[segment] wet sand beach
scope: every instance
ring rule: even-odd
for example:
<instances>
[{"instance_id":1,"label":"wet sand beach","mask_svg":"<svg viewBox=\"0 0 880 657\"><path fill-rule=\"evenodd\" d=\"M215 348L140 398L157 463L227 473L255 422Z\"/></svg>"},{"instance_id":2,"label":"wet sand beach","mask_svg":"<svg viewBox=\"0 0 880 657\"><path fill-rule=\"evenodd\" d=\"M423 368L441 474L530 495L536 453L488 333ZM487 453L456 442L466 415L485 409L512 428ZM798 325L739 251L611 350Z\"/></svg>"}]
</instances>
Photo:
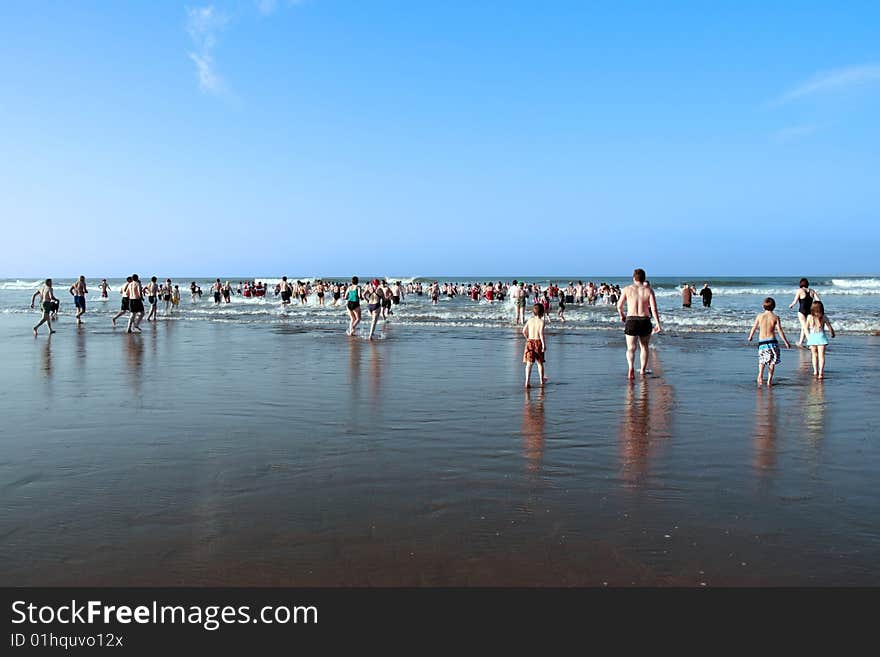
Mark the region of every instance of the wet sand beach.
<instances>
[{"instance_id":1,"label":"wet sand beach","mask_svg":"<svg viewBox=\"0 0 880 657\"><path fill-rule=\"evenodd\" d=\"M652 348L651 375L630 385L626 380L622 331L560 332L549 329L547 388L522 390L522 341L516 330L387 326L378 342L350 339L337 330L279 325L159 322L132 336L96 320L77 330L68 319L54 336L30 337L28 319L5 316L0 323L6 349L0 399L0 482L4 511L0 520L0 582L9 585L706 585L880 585L880 499L872 486L880 474L878 394L880 390L880 337L843 336L832 342L826 382L812 380L807 350L785 350L774 389L755 386L755 349L741 336L717 334L660 335Z\"/></svg>"}]
</instances>

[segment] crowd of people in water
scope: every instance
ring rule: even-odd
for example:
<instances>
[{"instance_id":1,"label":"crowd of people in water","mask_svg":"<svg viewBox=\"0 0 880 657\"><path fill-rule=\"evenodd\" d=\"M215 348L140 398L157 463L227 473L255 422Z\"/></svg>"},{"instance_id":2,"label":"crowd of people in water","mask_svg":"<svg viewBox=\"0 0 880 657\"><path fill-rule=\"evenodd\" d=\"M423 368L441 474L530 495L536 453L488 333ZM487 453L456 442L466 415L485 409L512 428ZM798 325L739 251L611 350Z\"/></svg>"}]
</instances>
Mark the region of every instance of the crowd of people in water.
<instances>
[{"instance_id":1,"label":"crowd of people in water","mask_svg":"<svg viewBox=\"0 0 880 657\"><path fill-rule=\"evenodd\" d=\"M229 304L233 295L249 298L266 298L270 292L284 308L296 303L304 306L314 293L317 305L339 306L344 303L349 319L346 335L354 336L363 319L361 301L366 304L369 315L368 339L374 339L379 319L388 320L407 295L427 296L434 305L443 297L500 303L510 300L515 310L514 322L521 327L526 343L523 358L525 366L526 388L530 386L532 368L537 364L539 384L545 384L546 325L554 301L558 320L565 322L565 306L605 304L616 308L624 328L629 379L635 378L635 351L639 350L639 375L647 374L649 343L652 335L662 330L655 293L642 268L633 271L632 284L622 288L613 284L576 281L564 287L514 280L510 282L442 283L435 281L428 284L372 279L363 285L356 275L349 282L288 280L286 276L273 286L261 281L239 281L235 286L218 278L209 286L214 305ZM126 333L139 333L141 321L157 321L160 303L166 316L173 314L180 304L180 287L169 278L161 283L154 275L145 283L133 273L120 288L121 307L111 320L115 328L119 319L128 315ZM818 294L803 277L789 307L798 306L800 334L797 346L808 346L812 353L813 375L821 380L824 376L828 336L837 336ZM781 361L780 338L787 348L791 347L775 309L775 299L767 297L748 334L749 342L758 334L758 385L763 385L766 370L768 386L772 386L775 368ZM52 278L47 280L32 296L31 308L40 297L42 317L33 329L34 337L44 323L53 334L52 321L57 320L60 303L54 292ZM73 298L76 324L81 326L86 310L87 282L81 275L67 290ZM699 292L691 282L682 286L682 306L690 309L694 296L700 296L704 307L711 307L713 293L707 282ZM192 303L198 303L202 297L202 288L194 281L189 286ZM99 285L101 298L109 298L110 286L105 278ZM527 318L526 306L531 306L531 316Z\"/></svg>"}]
</instances>

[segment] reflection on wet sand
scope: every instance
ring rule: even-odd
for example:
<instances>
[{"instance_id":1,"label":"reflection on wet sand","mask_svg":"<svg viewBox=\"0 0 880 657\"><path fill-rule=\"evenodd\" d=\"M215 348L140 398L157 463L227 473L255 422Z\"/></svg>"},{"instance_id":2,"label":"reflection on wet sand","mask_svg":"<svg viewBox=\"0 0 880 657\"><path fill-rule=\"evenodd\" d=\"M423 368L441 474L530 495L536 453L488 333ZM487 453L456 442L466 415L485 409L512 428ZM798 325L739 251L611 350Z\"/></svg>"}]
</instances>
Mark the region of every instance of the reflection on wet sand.
<instances>
[{"instance_id":1,"label":"reflection on wet sand","mask_svg":"<svg viewBox=\"0 0 880 657\"><path fill-rule=\"evenodd\" d=\"M805 393L805 398L802 403L804 428L807 441L813 452L813 456L817 456L825 433L826 417L825 386L824 382L811 377L810 383L804 387Z\"/></svg>"},{"instance_id":2,"label":"reflection on wet sand","mask_svg":"<svg viewBox=\"0 0 880 657\"><path fill-rule=\"evenodd\" d=\"M371 341L369 345L370 357L370 386L372 403L371 406L375 414L381 416L381 411L384 407L382 385L382 368L383 350L378 347L376 341Z\"/></svg>"},{"instance_id":3,"label":"reflection on wet sand","mask_svg":"<svg viewBox=\"0 0 880 657\"><path fill-rule=\"evenodd\" d=\"M806 348L799 348L791 351L797 351L798 365L798 376L810 376L812 373L812 362L810 349Z\"/></svg>"},{"instance_id":4,"label":"reflection on wet sand","mask_svg":"<svg viewBox=\"0 0 880 657\"><path fill-rule=\"evenodd\" d=\"M754 450L753 467L758 477L766 477L773 474L775 470L777 451L777 429L778 421L774 401L774 391L772 387L758 386L756 390L755 425L753 444Z\"/></svg>"},{"instance_id":5,"label":"reflection on wet sand","mask_svg":"<svg viewBox=\"0 0 880 657\"><path fill-rule=\"evenodd\" d=\"M125 346L125 361L128 374L136 398L140 399L142 395L143 344L142 337L136 334L130 334L125 336L124 342Z\"/></svg>"},{"instance_id":6,"label":"reflection on wet sand","mask_svg":"<svg viewBox=\"0 0 880 657\"><path fill-rule=\"evenodd\" d=\"M361 367L361 346L360 341L354 338L349 338L349 364L347 373L348 383L347 393L352 411L352 419L356 418L355 413L359 405L360 391Z\"/></svg>"},{"instance_id":7,"label":"reflection on wet sand","mask_svg":"<svg viewBox=\"0 0 880 657\"><path fill-rule=\"evenodd\" d=\"M629 383L626 387L619 431L619 438L621 454L621 478L630 485L638 486L648 473L649 461L659 441L670 438L670 421L674 397L674 389L664 379L662 365L656 351L652 349L649 362L650 375Z\"/></svg>"},{"instance_id":8,"label":"reflection on wet sand","mask_svg":"<svg viewBox=\"0 0 880 657\"><path fill-rule=\"evenodd\" d=\"M156 323L152 323L148 330L144 331L142 337L149 346L150 354L150 363L157 363L158 349L158 327Z\"/></svg>"},{"instance_id":9,"label":"reflection on wet sand","mask_svg":"<svg viewBox=\"0 0 880 657\"><path fill-rule=\"evenodd\" d=\"M87 344L88 342L85 329L82 325L76 328L75 337L75 353L79 361L81 361L79 365L82 366L86 359L87 351Z\"/></svg>"},{"instance_id":10,"label":"reflection on wet sand","mask_svg":"<svg viewBox=\"0 0 880 657\"><path fill-rule=\"evenodd\" d=\"M51 342L52 335L49 334L42 348L42 368L47 377L51 377L52 371L52 365Z\"/></svg>"},{"instance_id":11,"label":"reflection on wet sand","mask_svg":"<svg viewBox=\"0 0 880 657\"><path fill-rule=\"evenodd\" d=\"M628 386L620 370L620 337L569 332L569 351L556 347L550 387L523 392L522 344L495 368L483 363L511 353L509 330L493 339L469 339L437 329L432 348L448 357L427 358L421 334L376 343L317 332L304 337L260 327L176 326L177 349L166 342L168 325L159 322L156 360L151 355L149 324L141 335L88 332L88 398L78 396L76 335L63 330L41 345L22 335L6 357L8 388L22 393L0 395L7 424L2 478L5 526L15 532L0 542L0 576L11 585L251 584L282 585L587 585L644 583L814 585L876 583L878 513L864 481L877 474L876 412L869 410L880 380L876 370L824 383L826 390L789 374L798 367L794 352L778 388L755 390L751 357L731 338L728 347L669 337L651 358L653 374ZM809 436L825 431L834 448L822 444L821 479L811 478ZM43 413L49 399L55 420L44 425L45 440L31 440L28 420ZM374 388L379 389L385 421L372 422ZM853 369L862 363L840 349L837 367ZM764 481L754 471L775 457L775 472ZM255 343L271 356L251 357ZM302 357L319 345L321 358ZM755 495L772 486L780 495Z\"/></svg>"},{"instance_id":12,"label":"reflection on wet sand","mask_svg":"<svg viewBox=\"0 0 880 657\"><path fill-rule=\"evenodd\" d=\"M523 408L522 426L521 431L523 439L523 448L527 470L533 473L540 473L543 457L545 436L544 431L545 426L544 405L544 389L540 387L534 395L530 389L525 389L525 401Z\"/></svg>"},{"instance_id":13,"label":"reflection on wet sand","mask_svg":"<svg viewBox=\"0 0 880 657\"><path fill-rule=\"evenodd\" d=\"M355 338L349 338L349 364L347 374L348 385L347 396L349 400L350 416L353 423L358 424L357 418L361 404L361 386L363 385L362 358L369 358L369 370L367 377L370 421L376 421L381 420L387 402L383 390L383 372L385 353L382 347L375 341L366 342Z\"/></svg>"},{"instance_id":14,"label":"reflection on wet sand","mask_svg":"<svg viewBox=\"0 0 880 657\"><path fill-rule=\"evenodd\" d=\"M87 377L88 367L87 363L88 337L84 326L77 326L75 331L74 338L75 343L74 350L76 360L73 365L75 374L79 382L79 387L81 391L86 391L88 387L87 382Z\"/></svg>"}]
</instances>

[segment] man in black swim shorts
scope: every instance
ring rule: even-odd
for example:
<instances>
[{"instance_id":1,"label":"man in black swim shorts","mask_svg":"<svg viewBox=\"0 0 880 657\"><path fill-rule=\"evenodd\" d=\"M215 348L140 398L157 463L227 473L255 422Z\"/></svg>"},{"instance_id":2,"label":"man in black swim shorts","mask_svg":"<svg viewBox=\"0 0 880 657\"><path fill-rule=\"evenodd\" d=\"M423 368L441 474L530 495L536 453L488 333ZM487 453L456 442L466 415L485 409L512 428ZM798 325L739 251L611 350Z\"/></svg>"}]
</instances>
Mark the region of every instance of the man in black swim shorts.
<instances>
[{"instance_id":1,"label":"man in black swim shorts","mask_svg":"<svg viewBox=\"0 0 880 657\"><path fill-rule=\"evenodd\" d=\"M129 305L130 315L127 329L127 333L140 332L139 326L144 314L143 294L144 290L141 285L138 274L132 274L131 281L127 283L124 289L123 296L129 297Z\"/></svg>"},{"instance_id":2,"label":"man in black swim shorts","mask_svg":"<svg viewBox=\"0 0 880 657\"><path fill-rule=\"evenodd\" d=\"M626 318L625 325L625 335L639 337L647 337L652 334L653 328L651 321L649 317L635 317L631 316Z\"/></svg>"},{"instance_id":3,"label":"man in black swim shorts","mask_svg":"<svg viewBox=\"0 0 880 657\"><path fill-rule=\"evenodd\" d=\"M647 369L648 355L648 346L652 333L660 332L661 328L654 291L646 281L646 276L643 269L636 269L633 274L633 284L626 287L622 292L617 307L620 318L624 322L627 347L628 379L634 379L634 358L636 345L640 346L640 374L645 375ZM656 327L652 327L650 316L656 320ZM623 312L626 305L627 315Z\"/></svg>"},{"instance_id":4,"label":"man in black swim shorts","mask_svg":"<svg viewBox=\"0 0 880 657\"><path fill-rule=\"evenodd\" d=\"M125 283L120 290L121 296L121 309L115 316L111 318L111 322L115 328L118 319L124 315L129 314L130 312L128 292L128 284L132 282L132 277L128 276Z\"/></svg>"},{"instance_id":5,"label":"man in black swim shorts","mask_svg":"<svg viewBox=\"0 0 880 657\"><path fill-rule=\"evenodd\" d=\"M281 297L282 305L287 305L290 303L291 295L291 286L287 279L286 275L282 277L282 282L280 288L280 293Z\"/></svg>"}]
</instances>

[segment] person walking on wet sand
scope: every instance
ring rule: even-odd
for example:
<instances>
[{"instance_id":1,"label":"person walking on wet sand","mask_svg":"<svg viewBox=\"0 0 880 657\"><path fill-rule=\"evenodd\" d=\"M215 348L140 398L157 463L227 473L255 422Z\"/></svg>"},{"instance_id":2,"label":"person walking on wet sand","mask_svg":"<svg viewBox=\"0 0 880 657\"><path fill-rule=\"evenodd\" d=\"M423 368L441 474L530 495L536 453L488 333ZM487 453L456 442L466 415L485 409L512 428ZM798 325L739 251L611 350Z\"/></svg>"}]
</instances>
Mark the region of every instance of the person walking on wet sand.
<instances>
[{"instance_id":1,"label":"person walking on wet sand","mask_svg":"<svg viewBox=\"0 0 880 657\"><path fill-rule=\"evenodd\" d=\"M378 279L373 279L364 293L364 297L368 303L368 309L371 315L371 322L368 337L369 341L373 339L377 323L380 316L384 295Z\"/></svg>"},{"instance_id":2,"label":"person walking on wet sand","mask_svg":"<svg viewBox=\"0 0 880 657\"><path fill-rule=\"evenodd\" d=\"M157 314L159 295L159 287L156 276L152 276L148 284L145 289L150 307L149 313L147 315L147 321L155 321L157 318ZM137 287L140 287L139 282Z\"/></svg>"},{"instance_id":3,"label":"person walking on wet sand","mask_svg":"<svg viewBox=\"0 0 880 657\"><path fill-rule=\"evenodd\" d=\"M144 316L143 291L138 274L132 274L131 280L126 286L126 292L123 294L129 298L129 305L130 315L127 330L128 333L136 332L141 333L139 325Z\"/></svg>"},{"instance_id":4,"label":"person walking on wet sand","mask_svg":"<svg viewBox=\"0 0 880 657\"><path fill-rule=\"evenodd\" d=\"M77 325L81 325L83 323L81 319L82 315L86 312L86 295L88 292L86 285L85 277L81 275L77 281L70 287L69 292L73 297L76 310L77 308L75 317Z\"/></svg>"},{"instance_id":5,"label":"person walking on wet sand","mask_svg":"<svg viewBox=\"0 0 880 657\"><path fill-rule=\"evenodd\" d=\"M545 355L546 354L544 308L543 304L537 303L533 307L533 315L523 327L522 334L527 340L523 356L523 363L525 363L525 388L530 388L530 378L533 365L537 363L540 386L544 385L547 381L545 374Z\"/></svg>"},{"instance_id":6,"label":"person walking on wet sand","mask_svg":"<svg viewBox=\"0 0 880 657\"><path fill-rule=\"evenodd\" d=\"M50 316L53 310L53 302L57 302L53 289L52 282L52 278L47 278L42 286L32 295L31 308L34 308L34 301L40 295L42 315L41 320L33 328L34 335L36 338L40 326L45 323L47 325L50 335L56 331L51 326Z\"/></svg>"},{"instance_id":7,"label":"person walking on wet sand","mask_svg":"<svg viewBox=\"0 0 880 657\"><path fill-rule=\"evenodd\" d=\"M113 326L115 327L118 319L122 316L130 313L128 293L128 284L132 282L132 277L128 276L124 285L119 289L122 296L121 301L121 306L120 310L111 320Z\"/></svg>"},{"instance_id":8,"label":"person walking on wet sand","mask_svg":"<svg viewBox=\"0 0 880 657\"><path fill-rule=\"evenodd\" d=\"M357 276L353 276L350 284L346 290L345 294L347 305L347 310L350 320L346 335L353 336L356 328L361 321L361 315L360 300L361 296L358 284L359 280Z\"/></svg>"},{"instance_id":9,"label":"person walking on wet sand","mask_svg":"<svg viewBox=\"0 0 880 657\"><path fill-rule=\"evenodd\" d=\"M172 287L172 280L169 278L167 278L165 283L161 290L161 294L164 305L164 315L168 315L171 309L173 288Z\"/></svg>"},{"instance_id":10,"label":"person walking on wet sand","mask_svg":"<svg viewBox=\"0 0 880 657\"><path fill-rule=\"evenodd\" d=\"M768 369L767 385L772 386L775 367L782 361L776 333L778 331L787 348L792 348L786 337L778 316L773 311L776 305L773 298L767 297L763 303L764 312L757 316L748 336L748 341L752 340L756 331L760 330L759 334L758 357L758 372L757 383L760 387L763 383L763 374L766 366Z\"/></svg>"},{"instance_id":11,"label":"person walking on wet sand","mask_svg":"<svg viewBox=\"0 0 880 657\"><path fill-rule=\"evenodd\" d=\"M648 347L652 333L659 333L662 329L654 291L646 281L646 275L644 269L638 268L633 271L633 283L623 289L617 307L620 318L625 326L625 333L627 346L626 355L628 366L628 378L632 380L634 376L634 359L636 344L640 346L640 374L645 375L647 370L648 354ZM652 327L651 316L655 319L657 325ZM626 315L623 311L625 305L627 310Z\"/></svg>"},{"instance_id":12,"label":"person walking on wet sand","mask_svg":"<svg viewBox=\"0 0 880 657\"><path fill-rule=\"evenodd\" d=\"M387 321L389 316L393 314L391 296L392 298L392 291L386 280L383 280L380 286L380 290L382 294L381 307L381 314L384 321Z\"/></svg>"},{"instance_id":13,"label":"person walking on wet sand","mask_svg":"<svg viewBox=\"0 0 880 657\"><path fill-rule=\"evenodd\" d=\"M825 358L825 352L828 344L828 340L825 328L829 330L832 338L836 337L835 331L824 312L824 304L820 301L815 301L811 307L811 313L805 323L805 329L807 333L806 343L812 353L812 363L813 375L820 380L824 380Z\"/></svg>"}]
</instances>

